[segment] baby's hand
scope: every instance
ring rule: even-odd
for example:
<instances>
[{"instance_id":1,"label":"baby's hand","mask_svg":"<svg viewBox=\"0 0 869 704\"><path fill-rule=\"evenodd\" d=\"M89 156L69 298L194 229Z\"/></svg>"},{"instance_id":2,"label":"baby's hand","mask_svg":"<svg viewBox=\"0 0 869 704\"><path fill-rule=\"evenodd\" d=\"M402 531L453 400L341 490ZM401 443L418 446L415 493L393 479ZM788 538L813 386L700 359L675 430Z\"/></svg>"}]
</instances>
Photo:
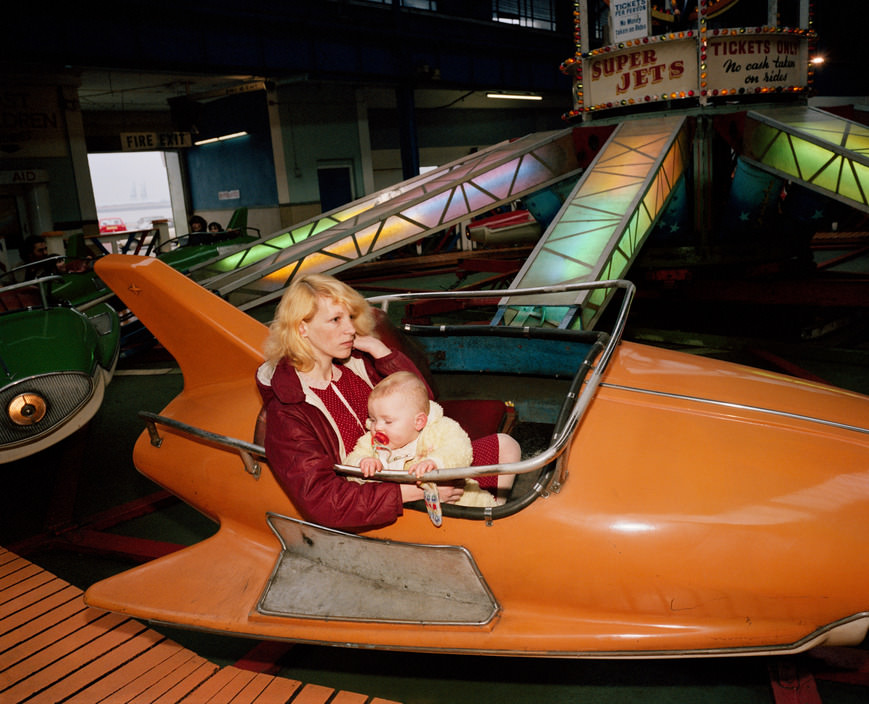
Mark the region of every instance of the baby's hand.
<instances>
[{"instance_id":1,"label":"baby's hand","mask_svg":"<svg viewBox=\"0 0 869 704\"><path fill-rule=\"evenodd\" d=\"M377 458L366 457L361 460L360 464L360 468L362 471L364 477L369 478L373 476L382 469L382 462Z\"/></svg>"},{"instance_id":2,"label":"baby's hand","mask_svg":"<svg viewBox=\"0 0 869 704\"><path fill-rule=\"evenodd\" d=\"M409 468L408 472L415 475L418 479L422 478L424 474L431 471L437 467L436 463L430 459L424 459Z\"/></svg>"}]
</instances>

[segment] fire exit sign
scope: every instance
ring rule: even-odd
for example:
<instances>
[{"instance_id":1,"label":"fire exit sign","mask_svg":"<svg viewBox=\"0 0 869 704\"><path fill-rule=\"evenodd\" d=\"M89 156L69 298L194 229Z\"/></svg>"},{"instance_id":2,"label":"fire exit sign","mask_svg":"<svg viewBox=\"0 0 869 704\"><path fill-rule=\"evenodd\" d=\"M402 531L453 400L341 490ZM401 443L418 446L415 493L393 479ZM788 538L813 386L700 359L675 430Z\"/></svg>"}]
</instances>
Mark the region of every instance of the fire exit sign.
<instances>
[{"instance_id":1,"label":"fire exit sign","mask_svg":"<svg viewBox=\"0 0 869 704\"><path fill-rule=\"evenodd\" d=\"M169 132L165 133L151 132L139 132L135 133L121 133L122 151L160 150L182 148L192 147L192 140L189 132Z\"/></svg>"}]
</instances>

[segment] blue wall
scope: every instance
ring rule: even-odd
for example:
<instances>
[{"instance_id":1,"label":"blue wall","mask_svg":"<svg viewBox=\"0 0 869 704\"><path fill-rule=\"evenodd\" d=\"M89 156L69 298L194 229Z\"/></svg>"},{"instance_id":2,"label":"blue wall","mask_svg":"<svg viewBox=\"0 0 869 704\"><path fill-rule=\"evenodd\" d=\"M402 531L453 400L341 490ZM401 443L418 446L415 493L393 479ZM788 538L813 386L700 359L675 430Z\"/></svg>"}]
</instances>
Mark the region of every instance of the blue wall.
<instances>
[{"instance_id":1,"label":"blue wall","mask_svg":"<svg viewBox=\"0 0 869 704\"><path fill-rule=\"evenodd\" d=\"M194 147L186 151L191 205L193 210L233 209L239 207L272 207L278 204L273 157L265 91L259 91L197 105L195 111L188 116L198 133L193 136L195 141L243 131L249 132L247 136L231 140ZM219 194L239 191L239 199L221 199Z\"/></svg>"}]
</instances>

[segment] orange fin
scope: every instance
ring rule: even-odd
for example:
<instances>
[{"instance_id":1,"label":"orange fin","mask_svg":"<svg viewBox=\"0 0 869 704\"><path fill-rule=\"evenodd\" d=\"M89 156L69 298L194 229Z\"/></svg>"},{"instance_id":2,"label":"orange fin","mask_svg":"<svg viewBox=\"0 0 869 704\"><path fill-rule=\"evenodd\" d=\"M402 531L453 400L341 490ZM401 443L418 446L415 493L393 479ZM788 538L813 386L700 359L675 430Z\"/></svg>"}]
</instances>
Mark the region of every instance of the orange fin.
<instances>
[{"instance_id":1,"label":"orange fin","mask_svg":"<svg viewBox=\"0 0 869 704\"><path fill-rule=\"evenodd\" d=\"M184 376L186 388L239 379L240 375L249 374L252 379L258 365L263 361L262 346L267 334L267 327L156 258L127 255L109 255L98 260L95 267L98 275L121 299L176 360Z\"/></svg>"}]
</instances>

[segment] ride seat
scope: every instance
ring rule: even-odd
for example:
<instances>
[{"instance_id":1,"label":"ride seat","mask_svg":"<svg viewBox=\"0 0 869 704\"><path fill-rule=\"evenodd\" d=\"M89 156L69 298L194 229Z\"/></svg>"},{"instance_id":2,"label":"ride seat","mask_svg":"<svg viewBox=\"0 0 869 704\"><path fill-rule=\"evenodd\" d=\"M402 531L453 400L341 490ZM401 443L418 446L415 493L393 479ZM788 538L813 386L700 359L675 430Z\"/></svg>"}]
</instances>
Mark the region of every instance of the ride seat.
<instances>
[{"instance_id":1,"label":"ride seat","mask_svg":"<svg viewBox=\"0 0 869 704\"><path fill-rule=\"evenodd\" d=\"M465 400L440 400L439 403L442 407L445 415L457 421L469 436L473 440L495 433L509 433L516 421L515 409L502 401L495 399L469 399Z\"/></svg>"},{"instance_id":2,"label":"ride seat","mask_svg":"<svg viewBox=\"0 0 869 704\"><path fill-rule=\"evenodd\" d=\"M20 310L32 307L40 307L42 303L38 287L34 286L5 291L0 291L0 312L4 312Z\"/></svg>"}]
</instances>

